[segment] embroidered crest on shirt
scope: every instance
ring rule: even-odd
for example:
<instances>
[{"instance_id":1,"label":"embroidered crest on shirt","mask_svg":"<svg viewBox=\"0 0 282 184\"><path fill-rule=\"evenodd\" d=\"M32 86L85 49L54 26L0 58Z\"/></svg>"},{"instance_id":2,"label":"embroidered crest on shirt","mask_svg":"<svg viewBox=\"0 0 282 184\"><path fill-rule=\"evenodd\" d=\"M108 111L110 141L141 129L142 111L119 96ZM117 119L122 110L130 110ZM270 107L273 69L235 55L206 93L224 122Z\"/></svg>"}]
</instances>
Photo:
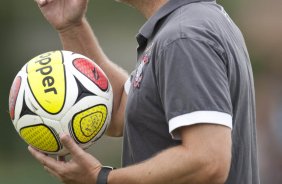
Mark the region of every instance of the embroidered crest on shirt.
<instances>
[{"instance_id":1,"label":"embroidered crest on shirt","mask_svg":"<svg viewBox=\"0 0 282 184\"><path fill-rule=\"evenodd\" d=\"M145 51L143 56L142 57L139 65L137 69L136 68L136 72L133 80L133 87L136 88L140 88L140 85L142 81L144 72L144 66L148 64L150 59L151 54L154 43L151 44L151 45L147 47Z\"/></svg>"}]
</instances>

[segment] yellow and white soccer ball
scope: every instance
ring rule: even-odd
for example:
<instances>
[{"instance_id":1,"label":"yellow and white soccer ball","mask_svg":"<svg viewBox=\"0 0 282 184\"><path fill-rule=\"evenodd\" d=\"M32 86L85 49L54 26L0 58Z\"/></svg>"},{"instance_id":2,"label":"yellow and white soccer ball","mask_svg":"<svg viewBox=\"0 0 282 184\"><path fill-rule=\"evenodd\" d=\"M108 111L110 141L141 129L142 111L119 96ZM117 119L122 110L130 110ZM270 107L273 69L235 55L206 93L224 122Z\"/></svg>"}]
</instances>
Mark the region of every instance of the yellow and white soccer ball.
<instances>
[{"instance_id":1,"label":"yellow and white soccer ball","mask_svg":"<svg viewBox=\"0 0 282 184\"><path fill-rule=\"evenodd\" d=\"M67 51L52 51L40 55L30 60L19 72L15 78L10 91L9 102L9 110L12 121L18 133L25 142L37 149L48 154L65 155L67 152L60 142L59 135L64 132L68 134L84 149L88 147L102 136L106 130L110 122L111 118L113 98L112 88L108 79L104 72L92 61L88 58L79 54Z\"/></svg>"}]
</instances>

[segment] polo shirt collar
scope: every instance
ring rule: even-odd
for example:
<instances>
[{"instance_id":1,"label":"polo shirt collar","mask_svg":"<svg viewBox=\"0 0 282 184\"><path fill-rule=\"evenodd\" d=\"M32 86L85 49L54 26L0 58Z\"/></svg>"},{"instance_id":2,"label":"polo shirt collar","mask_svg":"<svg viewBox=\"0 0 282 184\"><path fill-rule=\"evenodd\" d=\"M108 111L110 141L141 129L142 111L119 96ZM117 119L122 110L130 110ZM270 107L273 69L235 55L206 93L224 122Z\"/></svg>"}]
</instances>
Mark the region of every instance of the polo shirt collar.
<instances>
[{"instance_id":1,"label":"polo shirt collar","mask_svg":"<svg viewBox=\"0 0 282 184\"><path fill-rule=\"evenodd\" d=\"M145 39L149 39L152 35L157 24L161 19L165 17L172 12L178 8L184 5L191 3L203 1L215 1L213 0L170 0L158 10L156 14L155 14L147 20L148 21L144 24L140 30L138 36L137 34L137 39L138 41L138 37L142 35Z\"/></svg>"}]
</instances>

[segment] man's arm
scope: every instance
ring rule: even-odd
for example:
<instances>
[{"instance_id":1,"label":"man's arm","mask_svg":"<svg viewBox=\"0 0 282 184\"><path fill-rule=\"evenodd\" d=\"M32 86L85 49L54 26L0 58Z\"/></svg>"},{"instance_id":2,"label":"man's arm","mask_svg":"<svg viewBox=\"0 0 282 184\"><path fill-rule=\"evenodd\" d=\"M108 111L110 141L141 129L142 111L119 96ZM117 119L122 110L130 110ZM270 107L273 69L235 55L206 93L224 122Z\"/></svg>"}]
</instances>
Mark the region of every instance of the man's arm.
<instances>
[{"instance_id":1,"label":"man's arm","mask_svg":"<svg viewBox=\"0 0 282 184\"><path fill-rule=\"evenodd\" d=\"M110 127L108 129L107 134L111 136L121 136L123 132L124 113L127 97L127 96L124 90L124 84L128 77L127 73L117 65L110 61L104 53L99 44L89 24L84 17L81 23L61 32L60 30L59 35L64 49L67 50L82 54L94 60L102 69L105 72L111 83L113 90L114 97L113 108L111 123Z\"/></svg>"},{"instance_id":2,"label":"man's arm","mask_svg":"<svg viewBox=\"0 0 282 184\"><path fill-rule=\"evenodd\" d=\"M40 9L42 13L46 19L58 32L64 49L82 54L94 60L102 69L108 77L113 88L113 92L114 96L113 100L113 108L111 122L110 126L108 129L107 134L113 136L121 136L123 131L124 112L127 96L124 91L124 84L128 77L127 73L108 59L101 48L92 30L85 17L85 15L87 8L88 0L36 0Z\"/></svg>"},{"instance_id":3,"label":"man's arm","mask_svg":"<svg viewBox=\"0 0 282 184\"><path fill-rule=\"evenodd\" d=\"M139 164L111 171L108 178L108 184L190 184L221 184L225 182L229 173L231 158L231 129L225 126L209 124L200 124L179 128L180 135L182 139L182 144L178 146L168 149L151 158ZM77 146L73 140L68 136L63 136L61 140L65 147L70 151L72 158L70 162L58 161L53 159L29 147L33 156L44 165L46 170L65 183L70 184L91 184L96 183L98 174L101 166L100 162Z\"/></svg>"},{"instance_id":4,"label":"man's arm","mask_svg":"<svg viewBox=\"0 0 282 184\"><path fill-rule=\"evenodd\" d=\"M207 183L211 184L216 183L224 183L227 178L229 171L231 159L231 130L227 127L217 125L202 124L189 127L179 128L182 139L182 145L171 148L162 152L151 159L137 165L112 171L109 176L108 183L111 184L150 184L154 183L169 184L174 183L172 184Z\"/></svg>"}]
</instances>

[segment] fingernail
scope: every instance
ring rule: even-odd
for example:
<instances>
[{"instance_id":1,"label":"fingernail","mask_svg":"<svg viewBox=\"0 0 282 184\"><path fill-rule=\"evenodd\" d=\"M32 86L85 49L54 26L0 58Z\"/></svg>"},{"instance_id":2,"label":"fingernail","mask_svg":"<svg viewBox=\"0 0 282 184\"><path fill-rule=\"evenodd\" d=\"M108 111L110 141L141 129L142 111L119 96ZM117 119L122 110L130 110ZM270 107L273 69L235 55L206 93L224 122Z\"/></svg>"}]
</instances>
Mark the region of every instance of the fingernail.
<instances>
[{"instance_id":1,"label":"fingernail","mask_svg":"<svg viewBox=\"0 0 282 184\"><path fill-rule=\"evenodd\" d=\"M29 152L34 152L35 150L36 149L32 148L33 147L29 145L28 148Z\"/></svg>"},{"instance_id":2,"label":"fingernail","mask_svg":"<svg viewBox=\"0 0 282 184\"><path fill-rule=\"evenodd\" d=\"M61 138L66 136L68 135L64 132L63 132L59 134L61 135L60 136Z\"/></svg>"},{"instance_id":3,"label":"fingernail","mask_svg":"<svg viewBox=\"0 0 282 184\"><path fill-rule=\"evenodd\" d=\"M64 140L68 139L68 134L64 133L61 133L60 135L60 139L64 141Z\"/></svg>"},{"instance_id":4,"label":"fingernail","mask_svg":"<svg viewBox=\"0 0 282 184\"><path fill-rule=\"evenodd\" d=\"M46 0L38 0L38 4L41 6L45 4L46 2Z\"/></svg>"}]
</instances>

